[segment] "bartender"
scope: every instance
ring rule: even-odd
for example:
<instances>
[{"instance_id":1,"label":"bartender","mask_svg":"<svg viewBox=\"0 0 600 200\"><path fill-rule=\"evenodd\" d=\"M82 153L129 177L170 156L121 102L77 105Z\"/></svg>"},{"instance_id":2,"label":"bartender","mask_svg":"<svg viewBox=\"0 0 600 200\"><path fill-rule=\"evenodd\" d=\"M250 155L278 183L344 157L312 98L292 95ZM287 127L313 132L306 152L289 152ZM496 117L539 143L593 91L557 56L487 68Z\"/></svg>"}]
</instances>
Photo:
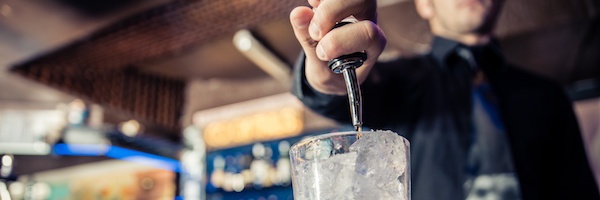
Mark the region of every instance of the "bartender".
<instances>
[{"instance_id":1,"label":"bartender","mask_svg":"<svg viewBox=\"0 0 600 200\"><path fill-rule=\"evenodd\" d=\"M309 0L310 7L297 7L289 15L296 37L303 49L303 55L296 65L293 92L306 106L323 115L342 123L351 123L344 79L327 68L327 61L354 52L364 51L368 56L363 65L356 70L362 89L364 125L374 129L390 129L403 135L411 141L412 195L413 200L471 199L600 199L598 188L591 171L571 103L558 83L520 69L507 61L492 33L504 0L415 0L416 9L421 17L428 21L434 36L430 52L421 56L384 63L375 62L386 44L386 37L377 23L376 0ZM359 21L333 30L335 23L351 15Z\"/></svg>"}]
</instances>

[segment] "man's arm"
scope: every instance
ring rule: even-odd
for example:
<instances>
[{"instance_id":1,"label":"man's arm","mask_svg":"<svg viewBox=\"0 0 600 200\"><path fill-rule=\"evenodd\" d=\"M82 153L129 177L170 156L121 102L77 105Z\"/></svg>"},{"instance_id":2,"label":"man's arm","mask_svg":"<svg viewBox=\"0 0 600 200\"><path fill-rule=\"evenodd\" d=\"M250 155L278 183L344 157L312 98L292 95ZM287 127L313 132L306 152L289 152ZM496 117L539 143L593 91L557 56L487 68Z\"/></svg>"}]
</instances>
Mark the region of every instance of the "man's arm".
<instances>
[{"instance_id":1,"label":"man's arm","mask_svg":"<svg viewBox=\"0 0 600 200\"><path fill-rule=\"evenodd\" d=\"M306 57L304 52L302 52L294 67L292 93L301 100L304 105L319 114L332 119L339 123L350 123L350 118L349 107L347 95L327 94L318 91L311 86L306 79L305 68Z\"/></svg>"},{"instance_id":2,"label":"man's arm","mask_svg":"<svg viewBox=\"0 0 600 200\"><path fill-rule=\"evenodd\" d=\"M427 68L422 57L417 57L408 59L399 59L393 62L385 63L376 63L375 67L369 75L361 85L361 89L363 104L363 124L366 128L381 129L390 129L394 130L399 127L408 124L414 117L418 107L417 105L420 101L420 94L415 88L421 87L423 80L428 78ZM322 93L316 90L307 82L304 70L305 68L305 57L303 52L295 65L294 69L292 93L297 97L309 108L317 113L343 124L351 124L348 98L346 94L340 95ZM343 76L339 74L337 76Z\"/></svg>"},{"instance_id":3,"label":"man's arm","mask_svg":"<svg viewBox=\"0 0 600 200\"><path fill-rule=\"evenodd\" d=\"M577 120L572 107L572 103L561 89L557 89L556 107L557 111L554 126L555 124L558 134L556 139L558 146L555 147L556 155L557 166L561 166L558 162L564 162L564 166L558 168L564 172L559 173L560 180L570 180L568 181L563 181L558 189L563 190L566 198L575 199L600 199L600 195L597 184L591 169L587 156Z\"/></svg>"}]
</instances>

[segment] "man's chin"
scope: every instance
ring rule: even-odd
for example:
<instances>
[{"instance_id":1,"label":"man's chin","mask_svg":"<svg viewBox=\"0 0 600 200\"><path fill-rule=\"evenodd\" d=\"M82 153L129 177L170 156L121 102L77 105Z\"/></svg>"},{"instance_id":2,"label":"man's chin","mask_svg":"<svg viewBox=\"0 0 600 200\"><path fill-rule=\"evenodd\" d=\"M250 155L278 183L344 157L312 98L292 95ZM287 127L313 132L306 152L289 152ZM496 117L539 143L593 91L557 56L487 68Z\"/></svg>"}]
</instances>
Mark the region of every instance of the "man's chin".
<instances>
[{"instance_id":1,"label":"man's chin","mask_svg":"<svg viewBox=\"0 0 600 200\"><path fill-rule=\"evenodd\" d=\"M487 12L488 12L485 7L481 6L476 6L478 7L472 7L466 8L461 12L465 17L469 17L473 19L478 19L483 18L485 17Z\"/></svg>"},{"instance_id":2,"label":"man's chin","mask_svg":"<svg viewBox=\"0 0 600 200\"><path fill-rule=\"evenodd\" d=\"M476 15L463 15L462 18L459 29L462 30L459 32L474 32L478 30L482 27L483 27L485 22L484 17L483 17Z\"/></svg>"}]
</instances>

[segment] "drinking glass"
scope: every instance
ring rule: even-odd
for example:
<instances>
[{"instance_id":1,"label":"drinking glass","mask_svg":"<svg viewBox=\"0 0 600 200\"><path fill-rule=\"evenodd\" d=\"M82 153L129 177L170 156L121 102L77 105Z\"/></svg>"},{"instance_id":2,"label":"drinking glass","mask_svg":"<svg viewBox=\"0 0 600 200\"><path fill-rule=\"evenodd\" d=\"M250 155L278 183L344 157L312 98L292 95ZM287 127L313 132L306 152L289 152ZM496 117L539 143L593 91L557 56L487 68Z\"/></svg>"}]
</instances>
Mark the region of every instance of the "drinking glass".
<instances>
[{"instance_id":1,"label":"drinking glass","mask_svg":"<svg viewBox=\"0 0 600 200\"><path fill-rule=\"evenodd\" d=\"M307 138L293 145L290 150L290 155L292 166L292 179L294 199L299 200L309 199L314 200L343 199L387 199L410 200L410 146L407 139L391 131L351 131L325 134Z\"/></svg>"}]
</instances>

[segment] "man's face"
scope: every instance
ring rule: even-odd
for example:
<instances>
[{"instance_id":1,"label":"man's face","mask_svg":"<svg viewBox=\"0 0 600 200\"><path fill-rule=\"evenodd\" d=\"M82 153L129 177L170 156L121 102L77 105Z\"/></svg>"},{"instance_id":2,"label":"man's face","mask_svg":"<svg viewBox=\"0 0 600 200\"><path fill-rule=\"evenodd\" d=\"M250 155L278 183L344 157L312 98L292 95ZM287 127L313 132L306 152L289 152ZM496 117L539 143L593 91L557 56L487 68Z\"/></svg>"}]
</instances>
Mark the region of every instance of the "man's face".
<instances>
[{"instance_id":1,"label":"man's face","mask_svg":"<svg viewBox=\"0 0 600 200\"><path fill-rule=\"evenodd\" d=\"M448 31L460 34L477 33L488 33L492 31L495 21L500 9L503 0L429 0L433 10L433 19Z\"/></svg>"}]
</instances>

